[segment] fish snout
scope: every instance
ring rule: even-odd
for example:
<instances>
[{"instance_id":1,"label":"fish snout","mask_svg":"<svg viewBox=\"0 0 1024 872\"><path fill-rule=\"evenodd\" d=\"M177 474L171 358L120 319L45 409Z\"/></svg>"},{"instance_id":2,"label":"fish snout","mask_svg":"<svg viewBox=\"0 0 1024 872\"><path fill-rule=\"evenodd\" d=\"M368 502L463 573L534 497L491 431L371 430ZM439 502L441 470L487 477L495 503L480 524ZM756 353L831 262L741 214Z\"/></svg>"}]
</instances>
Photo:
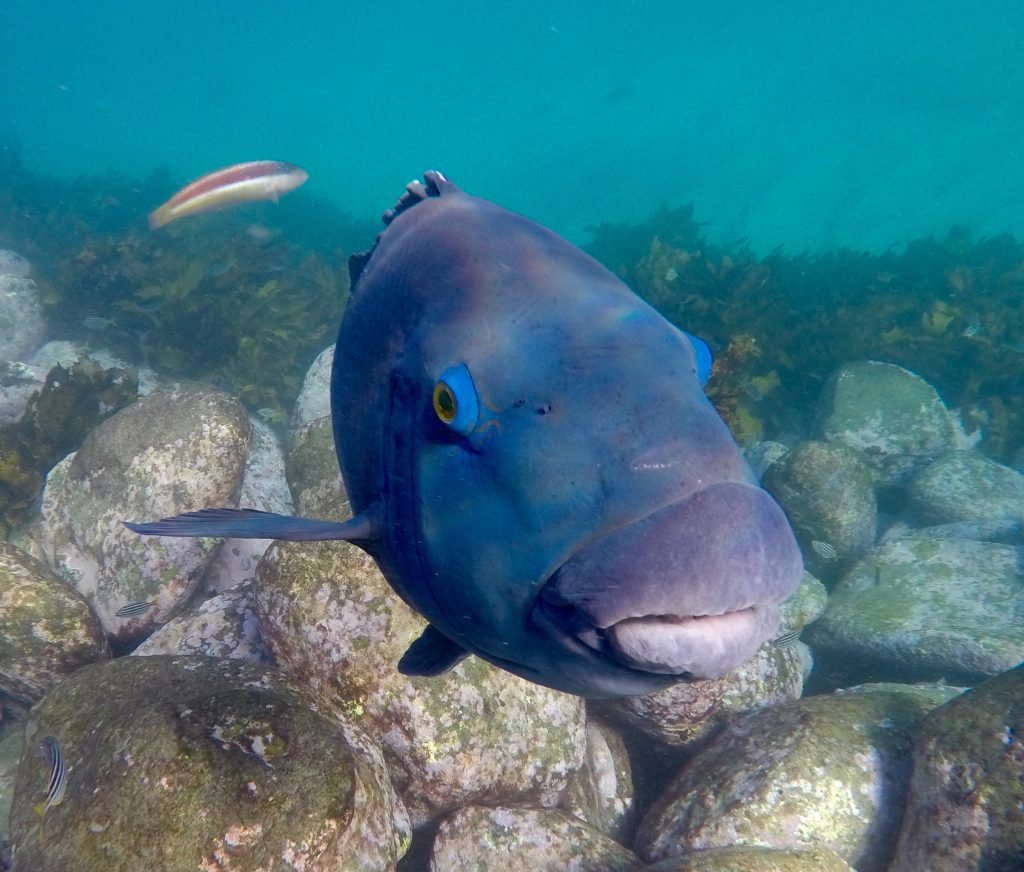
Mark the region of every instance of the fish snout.
<instances>
[{"instance_id":1,"label":"fish snout","mask_svg":"<svg viewBox=\"0 0 1024 872\"><path fill-rule=\"evenodd\" d=\"M719 482L586 544L553 574L540 594L541 623L559 630L625 667L660 674L683 675L700 679L718 677L740 666L777 632L779 621L777 605L795 590L803 570L801 555L785 515L771 497L758 487L736 482Z\"/></svg>"}]
</instances>

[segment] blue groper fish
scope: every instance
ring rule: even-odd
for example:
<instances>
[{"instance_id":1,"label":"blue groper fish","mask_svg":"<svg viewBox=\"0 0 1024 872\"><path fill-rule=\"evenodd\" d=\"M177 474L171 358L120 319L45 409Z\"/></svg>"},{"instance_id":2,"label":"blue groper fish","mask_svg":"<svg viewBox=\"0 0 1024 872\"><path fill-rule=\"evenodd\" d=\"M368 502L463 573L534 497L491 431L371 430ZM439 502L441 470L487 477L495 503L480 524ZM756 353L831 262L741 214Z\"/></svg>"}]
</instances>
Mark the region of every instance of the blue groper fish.
<instances>
[{"instance_id":1,"label":"blue groper fish","mask_svg":"<svg viewBox=\"0 0 1024 872\"><path fill-rule=\"evenodd\" d=\"M213 509L128 527L143 534L351 541L371 554L396 592L430 623L398 663L406 675L439 675L471 653L533 682L592 697L647 694L683 680L717 677L743 664L779 628L778 604L795 589L803 569L800 554L784 513L756 481L729 432L702 391L711 361L704 343L674 327L605 268L545 227L462 191L438 172L427 172L384 217L387 226L369 253L351 259L352 289L337 341L330 389L335 445L355 516L342 524L243 510Z\"/></svg>"}]
</instances>

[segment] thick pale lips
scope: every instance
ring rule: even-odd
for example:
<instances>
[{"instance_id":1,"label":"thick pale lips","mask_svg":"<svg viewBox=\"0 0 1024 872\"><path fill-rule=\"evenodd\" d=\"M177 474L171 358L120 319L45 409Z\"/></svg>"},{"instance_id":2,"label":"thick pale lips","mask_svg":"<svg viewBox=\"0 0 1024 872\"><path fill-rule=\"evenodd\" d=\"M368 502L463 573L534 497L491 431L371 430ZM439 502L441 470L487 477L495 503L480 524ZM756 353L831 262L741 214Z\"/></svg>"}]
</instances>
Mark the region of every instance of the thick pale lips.
<instances>
[{"instance_id":1,"label":"thick pale lips","mask_svg":"<svg viewBox=\"0 0 1024 872\"><path fill-rule=\"evenodd\" d=\"M797 585L803 567L799 552L783 512L763 490L741 483L724 481L588 544L557 570L542 593L542 600L558 614L562 627L586 645L632 668L663 674L688 674L696 678L718 677L743 664L778 630L779 616L776 604L787 597Z\"/></svg>"}]
</instances>

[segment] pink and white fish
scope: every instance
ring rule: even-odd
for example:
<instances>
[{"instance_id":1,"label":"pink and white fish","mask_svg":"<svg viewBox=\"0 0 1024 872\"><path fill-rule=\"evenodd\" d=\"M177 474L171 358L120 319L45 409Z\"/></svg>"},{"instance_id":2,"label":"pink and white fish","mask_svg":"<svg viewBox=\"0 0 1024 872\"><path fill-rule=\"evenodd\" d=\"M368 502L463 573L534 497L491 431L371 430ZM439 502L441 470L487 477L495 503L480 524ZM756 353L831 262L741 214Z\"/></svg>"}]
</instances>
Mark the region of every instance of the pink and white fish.
<instances>
[{"instance_id":1,"label":"pink and white fish","mask_svg":"<svg viewBox=\"0 0 1024 872\"><path fill-rule=\"evenodd\" d=\"M275 161L254 161L236 164L204 175L183 188L148 216L150 229L156 229L183 217L248 202L263 200L277 201L279 197L301 186L308 178L308 173L296 165Z\"/></svg>"}]
</instances>

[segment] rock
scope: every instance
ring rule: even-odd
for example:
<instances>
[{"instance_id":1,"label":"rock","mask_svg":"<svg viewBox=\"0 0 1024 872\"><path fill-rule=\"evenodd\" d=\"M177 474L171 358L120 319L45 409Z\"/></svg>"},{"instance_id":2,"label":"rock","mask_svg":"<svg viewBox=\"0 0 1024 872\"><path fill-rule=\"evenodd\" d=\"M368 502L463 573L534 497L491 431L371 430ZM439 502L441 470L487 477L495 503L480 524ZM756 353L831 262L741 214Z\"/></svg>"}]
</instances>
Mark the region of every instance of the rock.
<instances>
[{"instance_id":1,"label":"rock","mask_svg":"<svg viewBox=\"0 0 1024 872\"><path fill-rule=\"evenodd\" d=\"M745 715L732 722L689 760L643 819L633 849L650 863L704 848L755 845L779 849L827 849L861 872L883 871L897 835L909 770L910 731L935 704L928 694L874 691L807 698Z\"/></svg>"},{"instance_id":2,"label":"rock","mask_svg":"<svg viewBox=\"0 0 1024 872\"><path fill-rule=\"evenodd\" d=\"M48 370L19 361L10 362L0 359L0 426L13 424L22 418L33 394L42 389Z\"/></svg>"},{"instance_id":3,"label":"rock","mask_svg":"<svg viewBox=\"0 0 1024 872\"><path fill-rule=\"evenodd\" d=\"M236 506L251 432L245 412L236 399L203 384L181 384L159 389L108 419L90 433L80 449L51 470L44 493L39 536L50 566L89 601L107 633L123 642L138 641L173 614L194 592L218 543L207 539L141 537L122 527L122 520L150 520L210 506ZM152 601L155 606L136 619L122 619L114 613L129 602Z\"/></svg>"},{"instance_id":4,"label":"rock","mask_svg":"<svg viewBox=\"0 0 1024 872\"><path fill-rule=\"evenodd\" d=\"M256 594L262 632L278 665L382 739L393 780L416 824L477 800L515 804L557 805L572 773L582 765L585 747L585 713L580 699L526 682L471 656L450 672L434 677L406 677L396 672L397 661L426 624L393 593L369 555L344 542L274 543L258 566Z\"/></svg>"},{"instance_id":5,"label":"rock","mask_svg":"<svg viewBox=\"0 0 1024 872\"><path fill-rule=\"evenodd\" d=\"M794 449L773 464L766 474L763 483L784 509L796 534L808 569L826 580L840 577L844 568L874 544L877 526L877 510L871 470L858 453L844 445L821 442L806 442Z\"/></svg>"},{"instance_id":6,"label":"rock","mask_svg":"<svg viewBox=\"0 0 1024 872\"><path fill-rule=\"evenodd\" d=\"M301 515L320 518L337 519L349 517L352 513L340 471L334 445L331 417L323 417L303 427L293 436L286 460L286 472L288 483L295 500L296 511Z\"/></svg>"},{"instance_id":7,"label":"rock","mask_svg":"<svg viewBox=\"0 0 1024 872\"><path fill-rule=\"evenodd\" d=\"M69 771L64 801L45 812L45 828L31 807L42 799L50 769L41 753L28 753L21 760L11 822L16 869L188 870L298 868L308 870L391 870L408 846L409 821L389 782L378 747L348 721L325 718L310 695L277 672L237 661L197 657L127 657L84 668L59 685L35 708L26 747L35 749L43 735L56 736Z\"/></svg>"},{"instance_id":8,"label":"rock","mask_svg":"<svg viewBox=\"0 0 1024 872\"><path fill-rule=\"evenodd\" d=\"M100 624L84 599L59 579L45 566L17 548L0 541L0 691L28 702L35 702L45 694L58 678L82 665L110 656Z\"/></svg>"},{"instance_id":9,"label":"rock","mask_svg":"<svg viewBox=\"0 0 1024 872\"><path fill-rule=\"evenodd\" d=\"M251 436L239 501L240 506L288 515L295 513L291 495L285 476L283 455L274 432L267 424L255 417L250 417ZM225 539L206 571L203 581L204 590L211 594L221 593L254 576L256 565L272 541L268 539L233 539Z\"/></svg>"},{"instance_id":10,"label":"rock","mask_svg":"<svg viewBox=\"0 0 1024 872\"><path fill-rule=\"evenodd\" d=\"M763 478L764 474L780 459L787 454L790 450L785 444L773 441L760 441L744 449L744 454L752 470L759 481Z\"/></svg>"},{"instance_id":11,"label":"rock","mask_svg":"<svg viewBox=\"0 0 1024 872\"><path fill-rule=\"evenodd\" d=\"M801 642L793 641L781 646L768 642L744 666L718 679L680 683L648 696L593 701L593 707L615 720L673 747L683 747L704 739L738 714L801 697L804 678L810 673L812 663L809 650ZM816 619L824 611L827 595L822 583L806 572L797 591L781 607L783 619L780 634L800 628Z\"/></svg>"},{"instance_id":12,"label":"rock","mask_svg":"<svg viewBox=\"0 0 1024 872\"><path fill-rule=\"evenodd\" d=\"M1020 573L1024 552L1018 547L959 539L903 538L885 544L866 555L832 591L825 613L806 634L806 640L814 649L829 652L847 662L883 661L889 677L915 678L924 676L974 679L997 674L1024 660L1024 633L1020 630L1024 609L1024 591Z\"/></svg>"},{"instance_id":13,"label":"rock","mask_svg":"<svg viewBox=\"0 0 1024 872\"><path fill-rule=\"evenodd\" d=\"M330 382L335 348L333 344L321 352L310 367L305 377L294 407L290 427L293 434L303 427L317 420L331 415L330 402Z\"/></svg>"},{"instance_id":14,"label":"rock","mask_svg":"<svg viewBox=\"0 0 1024 872\"><path fill-rule=\"evenodd\" d=\"M10 868L4 863L9 863L9 830L10 812L13 800L18 765L25 746L25 722L20 720L15 722L5 722L0 737L0 868Z\"/></svg>"},{"instance_id":15,"label":"rock","mask_svg":"<svg viewBox=\"0 0 1024 872\"><path fill-rule=\"evenodd\" d=\"M191 608L184 614L176 617L155 632L132 652L133 655L150 656L159 654L194 655L240 659L259 664L269 664L272 660L260 633L250 580Z\"/></svg>"},{"instance_id":16,"label":"rock","mask_svg":"<svg viewBox=\"0 0 1024 872\"><path fill-rule=\"evenodd\" d=\"M921 870L1018 870L1024 868L1024 665L980 685L931 713L918 728L913 750L913 771L908 802L891 872L917 872Z\"/></svg>"},{"instance_id":17,"label":"rock","mask_svg":"<svg viewBox=\"0 0 1024 872\"><path fill-rule=\"evenodd\" d=\"M609 838L562 811L550 809L469 806L459 810L441 824L435 840L430 866L431 872L462 872L473 869L500 869L504 872L563 872L568 869L583 872L628 872L637 868L637 856Z\"/></svg>"},{"instance_id":18,"label":"rock","mask_svg":"<svg viewBox=\"0 0 1024 872\"><path fill-rule=\"evenodd\" d=\"M819 430L826 441L844 444L860 452L874 471L880 484L891 487L905 484L913 474L929 462L954 446L957 430L946 407L933 387L914 373L893 364L875 361L863 361L844 365L830 379L823 393Z\"/></svg>"},{"instance_id":19,"label":"rock","mask_svg":"<svg viewBox=\"0 0 1024 872\"><path fill-rule=\"evenodd\" d=\"M561 807L589 825L618 842L624 843L632 825L633 797L633 785L629 756L621 736L609 726L595 720L588 720L586 753L582 767L574 773L561 803Z\"/></svg>"},{"instance_id":20,"label":"rock","mask_svg":"<svg viewBox=\"0 0 1024 872\"><path fill-rule=\"evenodd\" d=\"M661 862L643 867L643 872L855 872L851 866L830 851L820 849L800 850L779 850L757 847L730 847L691 852L684 857L670 858Z\"/></svg>"},{"instance_id":21,"label":"rock","mask_svg":"<svg viewBox=\"0 0 1024 872\"><path fill-rule=\"evenodd\" d=\"M6 361L19 361L35 351L45 339L46 325L35 282L28 278L0 271L0 357Z\"/></svg>"},{"instance_id":22,"label":"rock","mask_svg":"<svg viewBox=\"0 0 1024 872\"><path fill-rule=\"evenodd\" d=\"M31 265L29 261L21 255L11 250L5 249L0 249L0 276L6 275L21 278L28 278L31 271Z\"/></svg>"},{"instance_id":23,"label":"rock","mask_svg":"<svg viewBox=\"0 0 1024 872\"><path fill-rule=\"evenodd\" d=\"M922 470L911 482L908 488L909 504L917 515L927 523L942 524L966 521L980 522L998 520L1024 521L1024 474L989 459L975 452L956 451L945 454Z\"/></svg>"}]
</instances>

